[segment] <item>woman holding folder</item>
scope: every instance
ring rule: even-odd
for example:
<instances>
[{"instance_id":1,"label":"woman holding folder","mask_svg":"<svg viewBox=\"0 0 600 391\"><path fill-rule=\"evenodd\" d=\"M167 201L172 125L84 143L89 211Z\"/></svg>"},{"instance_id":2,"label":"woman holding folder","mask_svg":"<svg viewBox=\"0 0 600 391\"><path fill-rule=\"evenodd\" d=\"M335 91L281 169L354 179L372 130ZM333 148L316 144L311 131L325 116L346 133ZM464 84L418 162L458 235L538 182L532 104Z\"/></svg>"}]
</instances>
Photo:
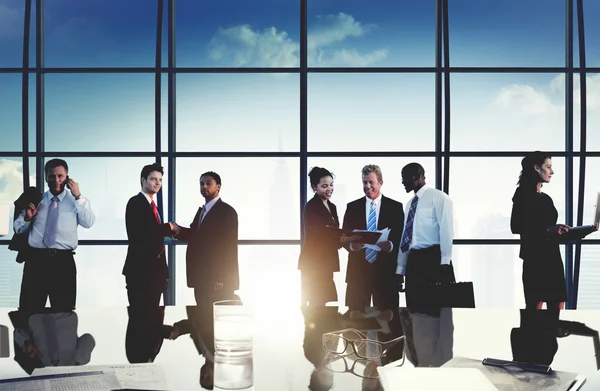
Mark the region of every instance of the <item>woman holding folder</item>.
<instances>
[{"instance_id":1,"label":"woman holding folder","mask_svg":"<svg viewBox=\"0 0 600 391\"><path fill-rule=\"evenodd\" d=\"M553 173L551 155L536 151L522 159L522 169L517 188L513 198L513 205L511 217L511 231L515 234L520 234L520 257L523 261L523 285L526 304L526 309L540 309L545 301L548 310L558 313L564 306L567 296L564 268L559 245L570 240L579 239L598 229L597 225L593 226L588 230L580 230L569 232L571 228L564 224L557 224L558 214L551 197L541 191L542 185L550 182Z\"/></svg>"},{"instance_id":2,"label":"woman holding folder","mask_svg":"<svg viewBox=\"0 0 600 391\"><path fill-rule=\"evenodd\" d=\"M298 268L301 272L301 299L302 305L325 305L328 301L338 301L336 288L333 279L333 273L339 271L339 258L338 249L342 247L342 243L348 243L356 238L342 235L341 231L329 228L339 228L339 221L336 206L330 200L334 190L333 175L329 170L319 167L313 167L309 174L311 188L314 192L314 197L308 201L303 211L304 233L304 244L299 259Z\"/></svg>"}]
</instances>

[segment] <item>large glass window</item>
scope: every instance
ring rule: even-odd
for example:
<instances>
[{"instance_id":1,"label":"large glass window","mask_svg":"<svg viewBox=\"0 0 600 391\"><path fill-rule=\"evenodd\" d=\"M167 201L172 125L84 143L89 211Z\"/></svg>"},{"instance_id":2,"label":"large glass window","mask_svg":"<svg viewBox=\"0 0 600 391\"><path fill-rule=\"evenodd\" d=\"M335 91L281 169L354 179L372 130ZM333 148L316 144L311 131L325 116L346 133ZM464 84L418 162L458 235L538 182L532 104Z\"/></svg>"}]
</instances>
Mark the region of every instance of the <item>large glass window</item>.
<instances>
[{"instance_id":1,"label":"large glass window","mask_svg":"<svg viewBox=\"0 0 600 391\"><path fill-rule=\"evenodd\" d=\"M150 74L52 74L46 76L45 123L46 131L45 148L49 151L154 151L155 130L154 113L155 108L154 89L154 76Z\"/></svg>"},{"instance_id":2,"label":"large glass window","mask_svg":"<svg viewBox=\"0 0 600 391\"><path fill-rule=\"evenodd\" d=\"M154 67L156 44L157 1L133 0L124 2L117 0L87 1L66 0L64 1L46 1L44 12L45 65L50 67Z\"/></svg>"},{"instance_id":3,"label":"large glass window","mask_svg":"<svg viewBox=\"0 0 600 391\"><path fill-rule=\"evenodd\" d=\"M565 66L565 2L561 0L537 0L525 2L517 0L506 0L501 2L462 0L448 1L450 50L452 66L487 67L534 66Z\"/></svg>"},{"instance_id":4,"label":"large glass window","mask_svg":"<svg viewBox=\"0 0 600 391\"><path fill-rule=\"evenodd\" d=\"M18 151L22 150L22 101L21 99L22 95L21 91L22 77L21 73L8 73L6 74L0 74L0 103L0 132L2 139L0 146L0 151Z\"/></svg>"},{"instance_id":5,"label":"large glass window","mask_svg":"<svg viewBox=\"0 0 600 391\"><path fill-rule=\"evenodd\" d=\"M300 62L299 57L299 1L261 1L228 0L215 2L177 1L177 56L178 66L185 67L298 67Z\"/></svg>"},{"instance_id":6,"label":"large glass window","mask_svg":"<svg viewBox=\"0 0 600 391\"><path fill-rule=\"evenodd\" d=\"M434 138L435 132L435 90L433 74L308 74L308 150L316 151L430 151L435 149Z\"/></svg>"},{"instance_id":7,"label":"large glass window","mask_svg":"<svg viewBox=\"0 0 600 391\"><path fill-rule=\"evenodd\" d=\"M565 144L565 74L531 74L491 73L467 74L451 74L451 149L460 151L479 150L487 151L564 150Z\"/></svg>"},{"instance_id":8,"label":"large glass window","mask_svg":"<svg viewBox=\"0 0 600 391\"><path fill-rule=\"evenodd\" d=\"M210 74L183 74L177 76L177 150L189 152L244 151L299 151L299 76L292 74Z\"/></svg>"},{"instance_id":9,"label":"large glass window","mask_svg":"<svg viewBox=\"0 0 600 391\"><path fill-rule=\"evenodd\" d=\"M407 67L417 66L424 67L432 67L435 63L435 0L424 0L416 2L408 1L375 1L371 2L335 0L326 2L308 0L308 66L313 67Z\"/></svg>"}]
</instances>

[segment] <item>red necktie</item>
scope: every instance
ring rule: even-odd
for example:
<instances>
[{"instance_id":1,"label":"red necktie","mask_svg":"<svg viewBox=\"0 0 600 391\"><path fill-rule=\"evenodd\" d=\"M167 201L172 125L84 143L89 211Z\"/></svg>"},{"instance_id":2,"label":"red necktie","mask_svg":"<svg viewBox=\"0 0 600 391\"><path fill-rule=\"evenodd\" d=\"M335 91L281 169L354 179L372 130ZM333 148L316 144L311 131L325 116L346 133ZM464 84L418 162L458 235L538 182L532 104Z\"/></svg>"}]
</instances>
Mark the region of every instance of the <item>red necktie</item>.
<instances>
[{"instance_id":1,"label":"red necktie","mask_svg":"<svg viewBox=\"0 0 600 391\"><path fill-rule=\"evenodd\" d=\"M156 219L159 224L161 224L161 220L158 212L157 207L153 199L151 202L153 209L154 214Z\"/></svg>"},{"instance_id":2,"label":"red necktie","mask_svg":"<svg viewBox=\"0 0 600 391\"><path fill-rule=\"evenodd\" d=\"M161 224L161 220L158 212L157 207L153 199L151 202L151 203L155 217L158 223ZM165 251L165 246L163 241L162 247L161 254Z\"/></svg>"}]
</instances>

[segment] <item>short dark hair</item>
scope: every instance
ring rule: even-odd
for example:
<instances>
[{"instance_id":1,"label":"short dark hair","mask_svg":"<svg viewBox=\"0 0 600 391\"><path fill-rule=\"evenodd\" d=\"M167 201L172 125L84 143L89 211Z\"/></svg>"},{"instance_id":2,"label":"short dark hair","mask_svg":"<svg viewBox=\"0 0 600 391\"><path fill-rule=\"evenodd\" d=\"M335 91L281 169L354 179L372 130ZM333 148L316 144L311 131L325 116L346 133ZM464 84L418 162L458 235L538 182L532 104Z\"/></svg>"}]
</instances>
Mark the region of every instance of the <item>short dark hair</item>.
<instances>
[{"instance_id":1,"label":"short dark hair","mask_svg":"<svg viewBox=\"0 0 600 391\"><path fill-rule=\"evenodd\" d=\"M404 173L412 177L421 178L419 177L424 177L425 173L425 171L423 167L418 163L414 162L407 164L402 170Z\"/></svg>"},{"instance_id":2,"label":"short dark hair","mask_svg":"<svg viewBox=\"0 0 600 391\"><path fill-rule=\"evenodd\" d=\"M221 185L221 177L217 173L212 171L208 171L208 172L203 173L200 178L204 177L205 176L209 176L213 178L217 184L217 185Z\"/></svg>"},{"instance_id":3,"label":"short dark hair","mask_svg":"<svg viewBox=\"0 0 600 391\"><path fill-rule=\"evenodd\" d=\"M47 177L49 170L50 170L57 167L64 167L68 174L68 166L65 160L56 158L48 161L45 165L45 174Z\"/></svg>"},{"instance_id":4,"label":"short dark hair","mask_svg":"<svg viewBox=\"0 0 600 391\"><path fill-rule=\"evenodd\" d=\"M309 176L311 188L313 188L318 185L321 179L321 178L329 176L333 179L333 174L328 170L324 168L314 166L310 171L308 175Z\"/></svg>"},{"instance_id":5,"label":"short dark hair","mask_svg":"<svg viewBox=\"0 0 600 391\"><path fill-rule=\"evenodd\" d=\"M530 188L535 189L537 185L541 180L539 173L535 169L535 165L541 166L545 163L546 159L551 159L550 154L539 151L535 151L530 153L522 159L521 163L522 169L519 177L518 184L519 187L526 187Z\"/></svg>"},{"instance_id":6,"label":"short dark hair","mask_svg":"<svg viewBox=\"0 0 600 391\"><path fill-rule=\"evenodd\" d=\"M164 171L162 166L157 163L153 163L145 166L142 168L140 176L140 184L142 184L142 179L146 179L147 180L150 174L155 171L159 172L163 175L164 175Z\"/></svg>"}]
</instances>

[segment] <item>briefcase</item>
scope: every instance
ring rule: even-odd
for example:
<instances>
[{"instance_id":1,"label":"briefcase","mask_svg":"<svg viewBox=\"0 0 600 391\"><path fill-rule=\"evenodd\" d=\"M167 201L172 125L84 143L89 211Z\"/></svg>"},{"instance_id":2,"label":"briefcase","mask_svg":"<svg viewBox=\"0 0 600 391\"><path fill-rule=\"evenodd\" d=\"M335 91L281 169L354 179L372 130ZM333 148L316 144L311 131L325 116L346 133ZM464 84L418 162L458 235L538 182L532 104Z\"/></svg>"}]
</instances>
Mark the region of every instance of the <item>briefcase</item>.
<instances>
[{"instance_id":1,"label":"briefcase","mask_svg":"<svg viewBox=\"0 0 600 391\"><path fill-rule=\"evenodd\" d=\"M474 290L472 282L445 282L433 284L417 286L413 288L415 290L414 295L407 295L407 304L409 307L434 308L475 308ZM409 303L409 297L413 301L417 303Z\"/></svg>"}]
</instances>

